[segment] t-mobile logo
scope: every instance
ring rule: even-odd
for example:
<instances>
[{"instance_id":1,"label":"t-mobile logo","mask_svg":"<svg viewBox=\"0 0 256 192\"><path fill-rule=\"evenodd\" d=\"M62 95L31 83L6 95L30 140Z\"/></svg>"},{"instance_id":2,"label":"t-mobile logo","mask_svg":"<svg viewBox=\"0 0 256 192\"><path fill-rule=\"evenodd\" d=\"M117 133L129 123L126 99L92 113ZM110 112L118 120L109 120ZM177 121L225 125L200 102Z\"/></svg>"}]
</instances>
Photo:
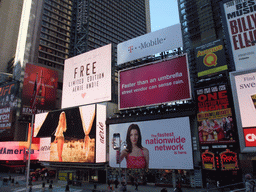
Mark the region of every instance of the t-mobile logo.
<instances>
[{"instance_id":1,"label":"t-mobile logo","mask_svg":"<svg viewBox=\"0 0 256 192\"><path fill-rule=\"evenodd\" d=\"M129 53L132 53L133 47L134 46L129 46L128 49Z\"/></svg>"}]
</instances>

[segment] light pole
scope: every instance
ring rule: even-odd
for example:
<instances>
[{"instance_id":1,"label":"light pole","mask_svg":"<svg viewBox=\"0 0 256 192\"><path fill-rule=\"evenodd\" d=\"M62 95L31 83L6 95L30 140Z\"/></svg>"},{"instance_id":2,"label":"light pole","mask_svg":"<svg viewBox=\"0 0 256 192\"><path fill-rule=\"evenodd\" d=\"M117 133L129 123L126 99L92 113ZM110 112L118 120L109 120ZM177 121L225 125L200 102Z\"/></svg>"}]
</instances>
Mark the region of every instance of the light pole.
<instances>
[{"instance_id":1,"label":"light pole","mask_svg":"<svg viewBox=\"0 0 256 192\"><path fill-rule=\"evenodd\" d=\"M29 142L29 152L28 156L27 169L26 185L26 191L28 192L29 190L29 186L28 188L29 182L30 166L31 150L32 138L34 123L34 118L35 114L33 112L32 116L31 127L31 131L30 138L28 138Z\"/></svg>"}]
</instances>

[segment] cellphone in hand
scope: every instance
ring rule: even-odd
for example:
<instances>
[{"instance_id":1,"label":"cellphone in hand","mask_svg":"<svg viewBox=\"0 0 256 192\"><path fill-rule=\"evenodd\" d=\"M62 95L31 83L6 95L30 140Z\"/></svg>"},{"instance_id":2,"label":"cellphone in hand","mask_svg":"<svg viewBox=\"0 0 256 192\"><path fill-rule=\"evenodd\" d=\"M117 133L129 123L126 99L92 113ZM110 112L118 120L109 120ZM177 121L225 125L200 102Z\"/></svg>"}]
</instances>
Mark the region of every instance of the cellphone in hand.
<instances>
[{"instance_id":1,"label":"cellphone in hand","mask_svg":"<svg viewBox=\"0 0 256 192\"><path fill-rule=\"evenodd\" d=\"M120 134L118 133L114 133L113 136L113 144L114 150L116 150L120 149Z\"/></svg>"}]
</instances>

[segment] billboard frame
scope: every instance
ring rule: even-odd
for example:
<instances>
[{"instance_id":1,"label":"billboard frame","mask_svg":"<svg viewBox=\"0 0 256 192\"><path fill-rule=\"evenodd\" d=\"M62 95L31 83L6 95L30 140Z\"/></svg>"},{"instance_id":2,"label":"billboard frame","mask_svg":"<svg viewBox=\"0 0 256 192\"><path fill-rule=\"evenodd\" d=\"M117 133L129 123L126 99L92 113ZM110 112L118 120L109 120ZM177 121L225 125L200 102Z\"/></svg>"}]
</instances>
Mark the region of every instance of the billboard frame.
<instances>
[{"instance_id":1,"label":"billboard frame","mask_svg":"<svg viewBox=\"0 0 256 192\"><path fill-rule=\"evenodd\" d=\"M235 77L237 76L244 75L250 73L254 73L256 72L256 68L252 69L246 69L248 70L230 72L230 80L232 91L234 105L236 121L238 134L240 147L241 153L248 153L255 152L256 148L256 146L254 147L246 147L242 123L241 114L240 110L238 97L236 84ZM255 126L256 128L256 125Z\"/></svg>"},{"instance_id":2,"label":"billboard frame","mask_svg":"<svg viewBox=\"0 0 256 192\"><path fill-rule=\"evenodd\" d=\"M170 58L160 60L147 63L142 65L136 66L135 66L121 70L118 71L118 110L126 110L139 108L146 107L161 105L162 104L171 102L184 101L192 99L191 83L190 78L187 53L183 53L185 54L178 55ZM120 73L125 71L132 70L143 67L156 64L163 62L170 61L168 60L173 60L180 57L182 57L185 56L186 58L187 73L188 79L189 93L190 97L186 99L175 100L166 102L157 103L146 105L123 108L120 108Z\"/></svg>"}]
</instances>

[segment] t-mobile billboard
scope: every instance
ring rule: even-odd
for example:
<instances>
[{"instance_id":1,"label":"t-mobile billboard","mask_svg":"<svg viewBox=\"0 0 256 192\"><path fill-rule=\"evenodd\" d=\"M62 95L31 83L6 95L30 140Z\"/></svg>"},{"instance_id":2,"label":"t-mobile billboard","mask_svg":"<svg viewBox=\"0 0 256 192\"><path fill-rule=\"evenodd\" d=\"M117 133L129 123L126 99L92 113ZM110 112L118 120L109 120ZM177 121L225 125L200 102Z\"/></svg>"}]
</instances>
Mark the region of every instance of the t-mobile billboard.
<instances>
[{"instance_id":1,"label":"t-mobile billboard","mask_svg":"<svg viewBox=\"0 0 256 192\"><path fill-rule=\"evenodd\" d=\"M110 150L109 148L109 162L111 167L118 167L121 161L121 168L139 168L166 169L193 169L193 162L190 127L189 117L182 117L178 118L147 121L125 123L119 124L110 124L109 141Z\"/></svg>"},{"instance_id":2,"label":"t-mobile billboard","mask_svg":"<svg viewBox=\"0 0 256 192\"><path fill-rule=\"evenodd\" d=\"M231 57L233 57L236 70L242 70L249 69L255 67L256 54L255 51L255 31L256 25L255 16L256 10L255 8L256 4L256 0L234 0L223 3L223 22L225 29L227 39L230 45Z\"/></svg>"},{"instance_id":3,"label":"t-mobile billboard","mask_svg":"<svg viewBox=\"0 0 256 192\"><path fill-rule=\"evenodd\" d=\"M234 99L235 108L237 124L240 144L242 152L255 152L256 148L256 69L252 69L254 70L240 71L230 73L230 77L231 81L232 91Z\"/></svg>"},{"instance_id":4,"label":"t-mobile billboard","mask_svg":"<svg viewBox=\"0 0 256 192\"><path fill-rule=\"evenodd\" d=\"M156 54L162 52L171 50L176 48L183 47L183 44L181 32L181 26L180 24L176 24L171 26L170 26L160 30L143 35L121 43L117 45L117 63L118 65L137 59L154 54Z\"/></svg>"},{"instance_id":5,"label":"t-mobile billboard","mask_svg":"<svg viewBox=\"0 0 256 192\"><path fill-rule=\"evenodd\" d=\"M188 68L186 55L182 55L173 59L156 63L152 63L139 67L121 71L119 71L119 109L136 108L136 107L154 105L173 101L182 100L187 100L191 98L191 89Z\"/></svg>"},{"instance_id":6,"label":"t-mobile billboard","mask_svg":"<svg viewBox=\"0 0 256 192\"><path fill-rule=\"evenodd\" d=\"M106 162L106 127L105 123L106 119L106 110L105 105L98 104L96 109L96 105L91 105L73 108L68 108L61 110L38 114L35 117L35 128L34 133L36 136L41 138L40 147L42 152L39 160L43 161L66 162L84 162L91 163ZM95 157L98 152L99 156Z\"/></svg>"},{"instance_id":7,"label":"t-mobile billboard","mask_svg":"<svg viewBox=\"0 0 256 192\"><path fill-rule=\"evenodd\" d=\"M63 81L62 104L62 108L64 108L95 103L112 100L111 99L111 44L107 45L65 60L64 69Z\"/></svg>"}]
</instances>

